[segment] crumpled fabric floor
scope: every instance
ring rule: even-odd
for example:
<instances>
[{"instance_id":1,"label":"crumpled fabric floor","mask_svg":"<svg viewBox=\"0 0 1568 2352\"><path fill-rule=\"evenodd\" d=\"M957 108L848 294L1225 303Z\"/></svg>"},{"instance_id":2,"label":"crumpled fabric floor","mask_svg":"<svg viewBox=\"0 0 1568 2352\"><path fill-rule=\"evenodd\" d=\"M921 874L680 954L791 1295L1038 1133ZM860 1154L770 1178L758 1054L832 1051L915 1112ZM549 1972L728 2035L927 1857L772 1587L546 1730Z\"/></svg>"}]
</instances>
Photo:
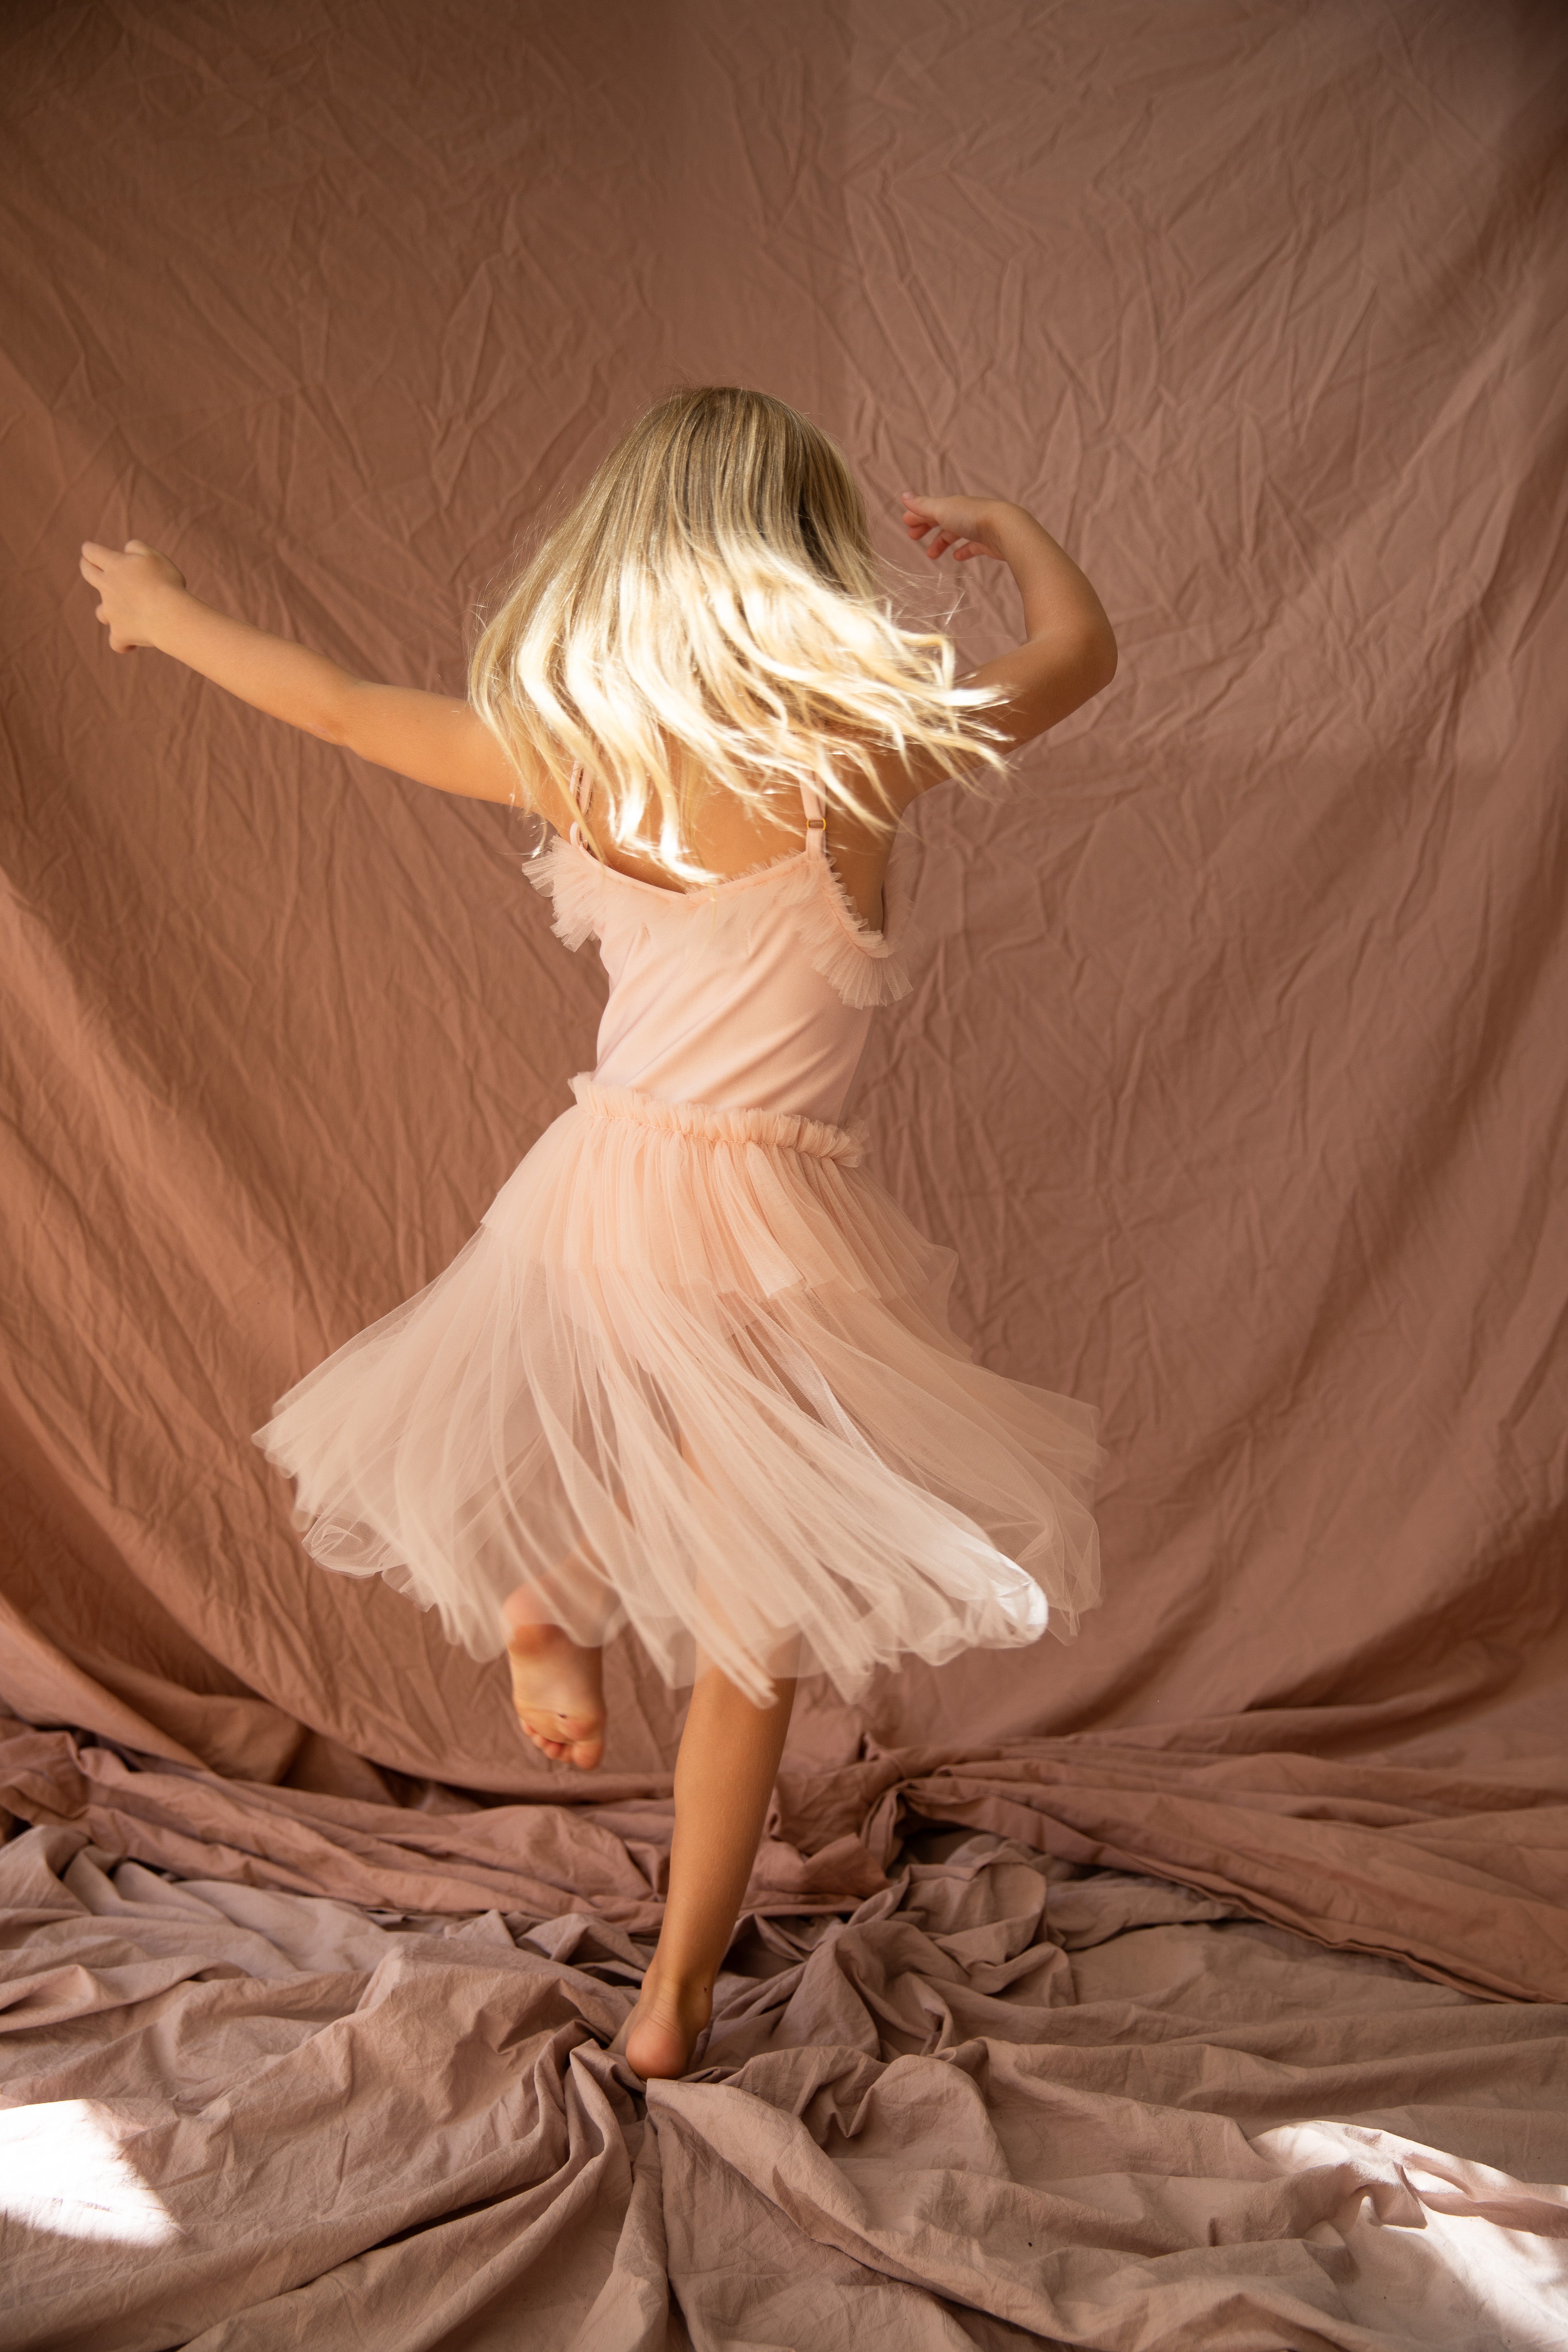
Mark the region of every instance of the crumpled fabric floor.
<instances>
[{"instance_id":1,"label":"crumpled fabric floor","mask_svg":"<svg viewBox=\"0 0 1568 2352\"><path fill-rule=\"evenodd\" d=\"M589 1916L408 1916L117 1864L72 1830L37 1829L0 1852L7 2345L15 2347L900 2347L902 2352L973 2346L1445 2347L1556 2352L1567 2305L1568 2160L1568 2007L1470 1999L1384 1959L1332 1953L1157 1879L1058 1864L992 1834L934 1831L914 1839L888 1887L845 1916L749 1921L693 2074L646 2090L607 2050L651 1946Z\"/></svg>"},{"instance_id":2,"label":"crumpled fabric floor","mask_svg":"<svg viewBox=\"0 0 1568 2352\"><path fill-rule=\"evenodd\" d=\"M747 1891L748 1907L763 1915L842 1910L882 1890L910 1817L993 1831L1063 1863L1110 1865L1171 1879L1329 1946L1397 1958L1458 1990L1529 2000L1568 1999L1568 1763L1551 1754L1522 1757L1488 1773L1414 1749L1333 1758L1288 1751L1282 1727L1262 1714L1243 1723L1263 1752L1226 1752L1219 1736L1180 1748L1168 1734L1108 1733L871 1753L834 1769L785 1761ZM189 1875L450 1915L493 1907L555 1917L578 1908L634 1933L657 1933L667 1880L673 1818L669 1776L558 1775L547 1797L490 1804L437 1783L371 1796L238 1780L58 1730L34 1729L0 1709L0 1804L21 1822L80 1829L105 1851Z\"/></svg>"}]
</instances>

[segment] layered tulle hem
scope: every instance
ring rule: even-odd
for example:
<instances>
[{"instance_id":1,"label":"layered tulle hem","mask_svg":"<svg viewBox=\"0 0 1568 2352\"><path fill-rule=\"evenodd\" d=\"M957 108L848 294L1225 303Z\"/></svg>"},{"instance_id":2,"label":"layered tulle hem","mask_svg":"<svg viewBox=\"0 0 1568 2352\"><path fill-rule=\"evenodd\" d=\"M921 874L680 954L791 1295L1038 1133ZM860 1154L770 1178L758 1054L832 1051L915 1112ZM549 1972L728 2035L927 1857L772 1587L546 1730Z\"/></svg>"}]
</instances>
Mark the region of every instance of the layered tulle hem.
<instances>
[{"instance_id":1,"label":"layered tulle hem","mask_svg":"<svg viewBox=\"0 0 1568 2352\"><path fill-rule=\"evenodd\" d=\"M854 1696L879 1666L1070 1634L1098 1595L1098 1542L1089 1501L1100 1455L1089 1406L980 1369L946 1323L952 1255L928 1243L864 1170L858 1134L803 1117L663 1101L576 1079L577 1102L533 1146L453 1263L417 1296L353 1339L286 1395L255 1441L295 1483L309 1549L326 1567L386 1580L439 1614L447 1635L482 1659L502 1651L501 1604L521 1587L532 1614L593 1643L630 1624L672 1686L689 1683L702 1654L760 1699L783 1656Z\"/></svg>"}]
</instances>

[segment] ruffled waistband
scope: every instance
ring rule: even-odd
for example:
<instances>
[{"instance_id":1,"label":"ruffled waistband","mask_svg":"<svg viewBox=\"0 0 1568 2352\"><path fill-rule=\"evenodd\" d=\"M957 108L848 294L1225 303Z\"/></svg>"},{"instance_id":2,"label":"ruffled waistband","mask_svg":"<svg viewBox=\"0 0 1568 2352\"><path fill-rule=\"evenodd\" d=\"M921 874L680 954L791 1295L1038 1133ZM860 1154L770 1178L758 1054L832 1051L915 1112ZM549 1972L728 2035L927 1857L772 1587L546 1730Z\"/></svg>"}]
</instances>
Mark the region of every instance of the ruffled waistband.
<instances>
[{"instance_id":1,"label":"ruffled waistband","mask_svg":"<svg viewBox=\"0 0 1568 2352\"><path fill-rule=\"evenodd\" d=\"M692 1102L662 1100L631 1088L600 1087L585 1073L570 1080L580 1108L595 1118L623 1118L689 1139L715 1145L751 1145L791 1150L848 1166L858 1164L866 1155L864 1133L796 1114L779 1113L749 1108L725 1108Z\"/></svg>"}]
</instances>

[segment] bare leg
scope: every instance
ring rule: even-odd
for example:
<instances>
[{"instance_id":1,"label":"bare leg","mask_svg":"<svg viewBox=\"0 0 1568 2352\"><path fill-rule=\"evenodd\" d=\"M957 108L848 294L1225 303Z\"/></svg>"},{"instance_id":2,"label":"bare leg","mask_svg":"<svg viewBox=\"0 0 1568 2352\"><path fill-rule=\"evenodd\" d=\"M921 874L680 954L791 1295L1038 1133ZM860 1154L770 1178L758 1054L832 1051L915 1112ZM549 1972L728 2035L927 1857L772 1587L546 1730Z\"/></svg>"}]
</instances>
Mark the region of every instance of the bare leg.
<instances>
[{"instance_id":1,"label":"bare leg","mask_svg":"<svg viewBox=\"0 0 1568 2352\"><path fill-rule=\"evenodd\" d=\"M773 1706L759 1709L713 1665L699 1673L680 1744L675 1776L675 1821L668 1900L658 1945L624 2040L626 2060L643 2078L678 2076L683 2072L698 2035L710 2018L713 1987L730 1942L757 1851L795 1698L795 1680L777 1679Z\"/></svg>"},{"instance_id":2,"label":"bare leg","mask_svg":"<svg viewBox=\"0 0 1568 2352\"><path fill-rule=\"evenodd\" d=\"M519 1591L503 1606L514 1704L523 1733L546 1757L588 1770L600 1763L604 1748L605 1711L601 1650L575 1644L559 1625L532 1622L527 1613L528 1595Z\"/></svg>"}]
</instances>

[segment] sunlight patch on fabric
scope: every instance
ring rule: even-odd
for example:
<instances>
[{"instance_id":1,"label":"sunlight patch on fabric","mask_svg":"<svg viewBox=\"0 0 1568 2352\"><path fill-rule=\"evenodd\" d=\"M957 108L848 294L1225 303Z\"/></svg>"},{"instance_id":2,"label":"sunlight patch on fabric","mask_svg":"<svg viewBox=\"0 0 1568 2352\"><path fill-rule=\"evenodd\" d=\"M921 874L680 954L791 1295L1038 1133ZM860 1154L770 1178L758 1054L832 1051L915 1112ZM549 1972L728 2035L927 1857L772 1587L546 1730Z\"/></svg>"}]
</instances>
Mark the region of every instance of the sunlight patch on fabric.
<instances>
[{"instance_id":1,"label":"sunlight patch on fabric","mask_svg":"<svg viewBox=\"0 0 1568 2352\"><path fill-rule=\"evenodd\" d=\"M90 2101L76 2099L22 2106L0 2114L0 2211L7 2220L65 2237L149 2246L164 2244L180 2234L178 2226L153 2189L142 2179L120 2144L114 2123Z\"/></svg>"}]
</instances>

